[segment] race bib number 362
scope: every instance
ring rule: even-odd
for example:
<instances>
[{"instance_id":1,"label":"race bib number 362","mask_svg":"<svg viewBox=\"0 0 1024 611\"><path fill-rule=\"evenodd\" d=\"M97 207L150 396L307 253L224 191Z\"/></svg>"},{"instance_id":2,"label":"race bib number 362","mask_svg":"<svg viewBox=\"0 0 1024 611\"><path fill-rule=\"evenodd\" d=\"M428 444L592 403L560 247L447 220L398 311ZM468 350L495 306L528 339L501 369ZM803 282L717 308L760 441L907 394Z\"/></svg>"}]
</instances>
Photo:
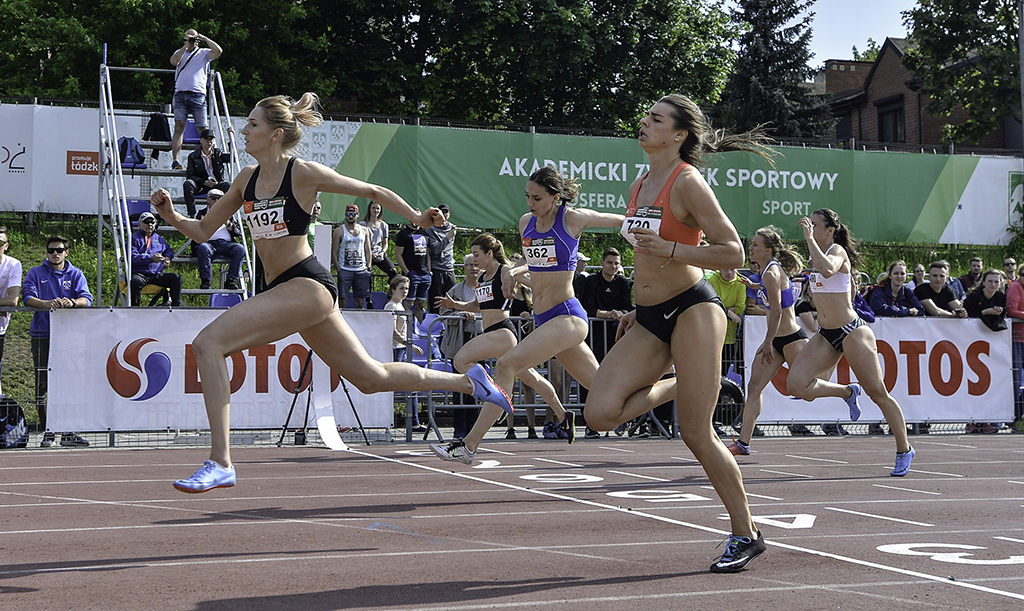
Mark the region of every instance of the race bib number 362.
<instances>
[{"instance_id":1,"label":"race bib number 362","mask_svg":"<svg viewBox=\"0 0 1024 611\"><path fill-rule=\"evenodd\" d=\"M522 242L523 248L523 252L527 260L528 265L532 268L542 268L555 267L558 263L555 245L555 237L524 239Z\"/></svg>"}]
</instances>

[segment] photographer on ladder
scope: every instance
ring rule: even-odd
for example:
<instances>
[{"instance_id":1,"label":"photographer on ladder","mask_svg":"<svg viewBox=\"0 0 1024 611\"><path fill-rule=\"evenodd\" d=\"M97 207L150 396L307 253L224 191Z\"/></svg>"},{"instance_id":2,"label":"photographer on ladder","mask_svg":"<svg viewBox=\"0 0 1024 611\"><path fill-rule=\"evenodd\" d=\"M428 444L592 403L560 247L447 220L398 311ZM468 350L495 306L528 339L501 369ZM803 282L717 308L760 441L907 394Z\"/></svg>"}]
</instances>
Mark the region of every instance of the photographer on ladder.
<instances>
[{"instance_id":1,"label":"photographer on ladder","mask_svg":"<svg viewBox=\"0 0 1024 611\"><path fill-rule=\"evenodd\" d=\"M198 131L206 127L206 95L210 61L217 59L224 51L216 42L192 29L188 29L185 33L183 47L179 49L171 56L170 61L175 68L174 94L172 103L174 115L174 132L172 138L172 169L178 170L183 169L178 158L182 146L184 131L188 117L191 113ZM199 48L200 41L208 45L208 49Z\"/></svg>"}]
</instances>

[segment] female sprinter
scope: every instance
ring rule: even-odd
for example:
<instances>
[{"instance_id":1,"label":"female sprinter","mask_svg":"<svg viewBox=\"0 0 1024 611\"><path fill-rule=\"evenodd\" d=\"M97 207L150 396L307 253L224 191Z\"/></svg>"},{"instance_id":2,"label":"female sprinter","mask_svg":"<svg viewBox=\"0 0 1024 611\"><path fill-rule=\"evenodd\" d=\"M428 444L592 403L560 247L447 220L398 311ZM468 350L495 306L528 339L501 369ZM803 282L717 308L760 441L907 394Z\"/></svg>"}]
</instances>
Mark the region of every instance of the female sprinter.
<instances>
[{"instance_id":1,"label":"female sprinter","mask_svg":"<svg viewBox=\"0 0 1024 611\"><path fill-rule=\"evenodd\" d=\"M572 286L580 236L586 227L619 227L625 217L568 206L579 194L579 184L565 179L554 167L544 166L532 174L525 188L526 200L530 212L522 216L519 223L524 258L512 271L513 278L532 287L536 329L497 360L493 380L504 389L511 389L516 375L555 356L563 367L585 387L591 386L598 368L597 360L585 342L589 326L587 314L574 294ZM445 445L431 443L431 448L440 458L472 464L480 442L502 412L492 403L486 403L473 429L465 438ZM639 415L670 399L674 380L665 381L652 388L657 377L626 401L630 408Z\"/></svg>"},{"instance_id":2,"label":"female sprinter","mask_svg":"<svg viewBox=\"0 0 1024 611\"><path fill-rule=\"evenodd\" d=\"M641 121L639 144L649 157L650 171L633 184L622 233L636 245L634 297L638 308L621 319L619 330L621 337L603 360L585 407L588 424L597 430L608 430L643 413L624 399L655 382L674 364L676 375L676 402L682 438L704 469L730 516L732 534L722 556L710 567L713 572L736 572L765 550L765 542L752 521L739 468L731 454L719 440L711 423L720 390L721 356L728 322L721 301L703 277L703 269L735 269L744 263L743 249L737 232L718 204L716 197L696 167L705 152L744 150L768 157L759 134L736 136L713 131L696 103L681 95L668 95L653 106ZM701 246L701 236L705 236L709 244Z\"/></svg>"},{"instance_id":3,"label":"female sprinter","mask_svg":"<svg viewBox=\"0 0 1024 611\"><path fill-rule=\"evenodd\" d=\"M512 410L505 393L491 383L482 367L475 368L466 375L438 372L407 363L379 363L370 357L342 316L337 305L337 287L331 274L314 258L307 241L307 230L318 191L368 198L420 225L434 224L442 218L439 211L432 208L421 214L391 190L340 175L323 165L291 157L288 152L300 142L303 127L321 123L317 97L307 92L296 102L284 96L269 97L259 102L249 115L244 129L245 149L259 164L243 168L217 206L200 220L186 218L175 211L169 194L162 189L155 192L150 200L162 217L195 242L204 242L241 207L265 270L267 290L225 311L201 331L191 344L200 374L212 441L210 459L190 477L173 483L183 492L199 492L235 485L236 477L229 450L229 377L225 359L230 354L278 340L296 332L332 368L366 394L388 390L453 390L498 403Z\"/></svg>"},{"instance_id":4,"label":"female sprinter","mask_svg":"<svg viewBox=\"0 0 1024 611\"><path fill-rule=\"evenodd\" d=\"M471 252L477 266L481 271L475 291L476 300L462 302L452 299L450 295L436 298L436 306L481 313L485 332L467 342L459 351L453 360L456 371L465 372L480 361L500 357L517 345L518 341L508 308L515 294L516 282L512 279L511 268L505 256L502 243L489 233L484 233L475 238L471 245ZM574 441L574 413L565 411L551 383L530 367L518 373L523 383L534 389L555 412L568 436L569 444Z\"/></svg>"},{"instance_id":5,"label":"female sprinter","mask_svg":"<svg viewBox=\"0 0 1024 611\"><path fill-rule=\"evenodd\" d=\"M748 252L750 260L757 263L762 270L760 284L768 308L766 336L754 357L749 378L747 397L743 410L740 439L728 447L732 455L747 455L751 452L749 447L757 419L760 414L762 394L765 388L784 364L792 365L808 340L808 336L797 322L793 307L795 302L790 277L799 274L803 268L803 261L793 248L785 245L774 226L760 228L751 240ZM851 419L856 420L861 413L856 401L860 390L855 384L851 384L848 401L851 412ZM836 387L842 398L847 399L846 386Z\"/></svg>"},{"instance_id":6,"label":"female sprinter","mask_svg":"<svg viewBox=\"0 0 1024 611\"><path fill-rule=\"evenodd\" d=\"M904 416L901 408L885 387L877 353L875 334L853 310L851 274L861 261L853 237L834 211L821 209L800 220L814 270L808 283L814 294L819 329L793 363L788 375L788 390L791 395L807 400L844 393L843 387L818 377L834 368L844 354L851 369L868 396L881 410L896 441L896 461L892 476L901 477L906 475L915 454L914 448L909 444ZM861 390L855 385L850 386L855 393Z\"/></svg>"}]
</instances>

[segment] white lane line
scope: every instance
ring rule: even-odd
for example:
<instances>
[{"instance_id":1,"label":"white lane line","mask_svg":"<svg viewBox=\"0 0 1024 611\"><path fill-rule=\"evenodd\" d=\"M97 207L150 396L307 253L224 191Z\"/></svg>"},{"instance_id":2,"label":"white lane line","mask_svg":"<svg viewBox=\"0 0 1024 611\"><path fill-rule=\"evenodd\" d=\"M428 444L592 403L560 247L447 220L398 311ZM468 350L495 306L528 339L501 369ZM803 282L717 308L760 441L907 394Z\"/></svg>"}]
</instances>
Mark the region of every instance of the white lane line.
<instances>
[{"instance_id":1,"label":"white lane line","mask_svg":"<svg viewBox=\"0 0 1024 611\"><path fill-rule=\"evenodd\" d=\"M1020 543L1024 543L1024 540L1009 537L1001 536L995 536L992 538L996 539L1011 542Z\"/></svg>"},{"instance_id":2,"label":"white lane line","mask_svg":"<svg viewBox=\"0 0 1024 611\"><path fill-rule=\"evenodd\" d=\"M644 479L661 482L668 482L673 480L648 476L625 472L613 470L608 470L608 474L609 473Z\"/></svg>"},{"instance_id":3,"label":"white lane line","mask_svg":"<svg viewBox=\"0 0 1024 611\"><path fill-rule=\"evenodd\" d=\"M763 495L755 494L748 491L746 494L747 497L751 497L764 499L776 501L783 501L784 499L779 497L775 497ZM713 486L707 485L703 485L705 486L700 486L701 488L711 490L715 490Z\"/></svg>"},{"instance_id":4,"label":"white lane line","mask_svg":"<svg viewBox=\"0 0 1024 611\"><path fill-rule=\"evenodd\" d=\"M582 468L583 465L550 459L544 458L536 457L532 459L534 460L557 464L572 467L578 468Z\"/></svg>"},{"instance_id":5,"label":"white lane line","mask_svg":"<svg viewBox=\"0 0 1024 611\"><path fill-rule=\"evenodd\" d=\"M914 525L926 527L933 527L934 524L925 523L879 515L826 506L823 509L855 515L890 521Z\"/></svg>"},{"instance_id":6,"label":"white lane line","mask_svg":"<svg viewBox=\"0 0 1024 611\"><path fill-rule=\"evenodd\" d=\"M489 448L478 448L478 451L494 453L509 456L516 456L516 453L502 451Z\"/></svg>"},{"instance_id":7,"label":"white lane line","mask_svg":"<svg viewBox=\"0 0 1024 611\"><path fill-rule=\"evenodd\" d=\"M599 446L600 449L602 449L621 452L628 453L635 453L635 451L626 449L611 447L603 446Z\"/></svg>"},{"instance_id":8,"label":"white lane line","mask_svg":"<svg viewBox=\"0 0 1024 611\"><path fill-rule=\"evenodd\" d=\"M849 462L847 461L836 460L796 455L784 455L790 458L807 460L827 462L831 463L844 464L849 464Z\"/></svg>"},{"instance_id":9,"label":"white lane line","mask_svg":"<svg viewBox=\"0 0 1024 611\"><path fill-rule=\"evenodd\" d=\"M962 474L957 474L941 472L927 471L916 468L912 469L915 473L929 474L932 475L939 475L960 478L966 477ZM888 469L887 465L885 468Z\"/></svg>"},{"instance_id":10,"label":"white lane line","mask_svg":"<svg viewBox=\"0 0 1024 611\"><path fill-rule=\"evenodd\" d=\"M669 457L674 460L678 460L686 462L695 463L700 464L698 463L700 462L693 458L683 457Z\"/></svg>"},{"instance_id":11,"label":"white lane line","mask_svg":"<svg viewBox=\"0 0 1024 611\"><path fill-rule=\"evenodd\" d=\"M1007 482L1009 483L1014 484L1024 485L1024 482L1011 480Z\"/></svg>"},{"instance_id":12,"label":"white lane line","mask_svg":"<svg viewBox=\"0 0 1024 611\"><path fill-rule=\"evenodd\" d=\"M813 479L814 476L802 474L793 473L766 469L761 469L762 472L798 477Z\"/></svg>"},{"instance_id":13,"label":"white lane line","mask_svg":"<svg viewBox=\"0 0 1024 611\"><path fill-rule=\"evenodd\" d=\"M962 448L969 449L977 449L977 446L961 444L956 444L928 441L916 440L914 441L920 445L934 445L941 446Z\"/></svg>"},{"instance_id":14,"label":"white lane line","mask_svg":"<svg viewBox=\"0 0 1024 611\"><path fill-rule=\"evenodd\" d=\"M517 490L524 493L547 497L593 507L600 507L628 515L644 517L653 520L715 534L725 537L729 535L729 531L674 519L637 509L620 507L552 492L546 490L526 488L521 486L483 478L474 474L469 474L372 454L351 447L346 452L404 465L438 474L466 479L499 487ZM769 540L767 544L771 546L874 569L932 581L954 587L959 587L1024 601L1024 594L996 589L964 581L950 581L947 576L933 575L827 552ZM729 592L735 595L735 589Z\"/></svg>"},{"instance_id":15,"label":"white lane line","mask_svg":"<svg viewBox=\"0 0 1024 611\"><path fill-rule=\"evenodd\" d=\"M890 489L902 491L912 492L933 495L937 495L941 496L942 493L927 491L918 490L893 486L884 485L878 484L874 484L872 486L886 489Z\"/></svg>"}]
</instances>

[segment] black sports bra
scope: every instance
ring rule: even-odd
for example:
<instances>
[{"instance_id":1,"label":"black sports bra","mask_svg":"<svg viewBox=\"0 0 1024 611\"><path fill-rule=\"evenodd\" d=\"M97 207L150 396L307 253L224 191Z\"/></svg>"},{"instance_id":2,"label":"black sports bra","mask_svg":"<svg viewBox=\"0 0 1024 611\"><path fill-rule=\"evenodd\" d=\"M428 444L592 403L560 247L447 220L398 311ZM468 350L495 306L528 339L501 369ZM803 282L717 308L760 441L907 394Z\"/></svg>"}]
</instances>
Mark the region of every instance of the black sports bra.
<instances>
[{"instance_id":1,"label":"black sports bra","mask_svg":"<svg viewBox=\"0 0 1024 611\"><path fill-rule=\"evenodd\" d=\"M278 191L273 197L262 200L257 199L255 195L256 182L260 173L260 166L256 167L245 187L243 209L246 222L254 239L270 239L285 236L307 235L312 214L305 211L295 198L292 189L292 168L295 161L294 156L289 161Z\"/></svg>"}]
</instances>

